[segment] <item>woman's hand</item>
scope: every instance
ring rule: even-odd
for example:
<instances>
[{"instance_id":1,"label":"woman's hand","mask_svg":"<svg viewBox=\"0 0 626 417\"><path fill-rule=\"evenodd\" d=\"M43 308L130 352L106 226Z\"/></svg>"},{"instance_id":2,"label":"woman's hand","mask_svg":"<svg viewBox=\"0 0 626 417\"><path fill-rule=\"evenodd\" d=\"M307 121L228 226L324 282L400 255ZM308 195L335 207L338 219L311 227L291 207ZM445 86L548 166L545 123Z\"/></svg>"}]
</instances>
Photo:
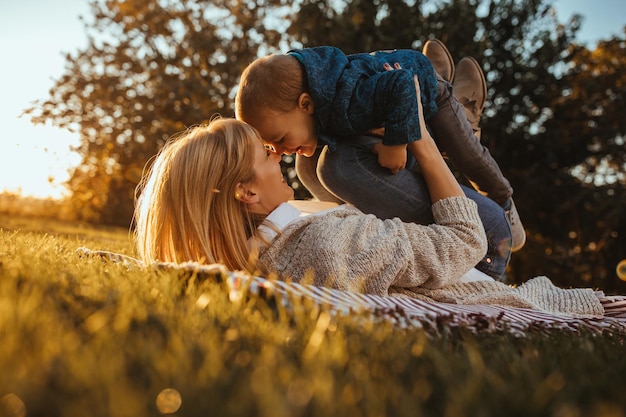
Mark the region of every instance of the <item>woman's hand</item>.
<instances>
[{"instance_id":1,"label":"woman's hand","mask_svg":"<svg viewBox=\"0 0 626 417\"><path fill-rule=\"evenodd\" d=\"M390 170L393 175L397 174L398 172L406 167L407 157L406 151L408 146L404 145L390 146L382 144L382 142L377 142L372 148L372 152L377 155L379 165ZM377 136L384 137L384 127L373 129L368 132L369 133ZM396 69L401 69L400 63L395 63L393 67L388 63L384 63L384 69L388 71Z\"/></svg>"}]
</instances>

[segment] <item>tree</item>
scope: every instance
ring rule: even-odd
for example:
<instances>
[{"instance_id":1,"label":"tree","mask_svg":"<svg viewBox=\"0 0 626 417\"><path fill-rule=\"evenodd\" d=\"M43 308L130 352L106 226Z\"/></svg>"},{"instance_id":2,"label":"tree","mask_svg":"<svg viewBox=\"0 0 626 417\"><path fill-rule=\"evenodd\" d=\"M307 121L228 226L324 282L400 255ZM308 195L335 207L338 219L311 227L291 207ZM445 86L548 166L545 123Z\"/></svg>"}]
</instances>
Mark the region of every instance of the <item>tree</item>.
<instances>
[{"instance_id":1,"label":"tree","mask_svg":"<svg viewBox=\"0 0 626 417\"><path fill-rule=\"evenodd\" d=\"M128 226L133 210L133 194L147 160L155 154L172 135L189 127L209 120L216 115L232 116L233 90L245 65L258 56L260 47L267 52L274 50L280 41L279 31L273 29L269 16L281 13L279 1L207 1L109 0L105 2L92 0L93 21L86 24L89 36L88 47L74 55L67 55L65 75L56 82L49 99L31 110L35 122L51 121L58 126L80 132L81 143L78 150L83 161L70 178L71 202L83 220Z\"/></svg>"}]
</instances>

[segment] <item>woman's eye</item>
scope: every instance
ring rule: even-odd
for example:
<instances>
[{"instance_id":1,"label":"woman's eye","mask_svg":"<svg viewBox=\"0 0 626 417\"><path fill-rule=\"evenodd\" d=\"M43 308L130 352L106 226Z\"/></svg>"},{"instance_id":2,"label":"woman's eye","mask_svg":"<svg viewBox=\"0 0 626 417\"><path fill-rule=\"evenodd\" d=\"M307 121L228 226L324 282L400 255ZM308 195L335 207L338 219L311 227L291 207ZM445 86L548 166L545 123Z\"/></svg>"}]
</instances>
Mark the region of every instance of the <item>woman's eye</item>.
<instances>
[{"instance_id":1,"label":"woman's eye","mask_svg":"<svg viewBox=\"0 0 626 417\"><path fill-rule=\"evenodd\" d=\"M267 156L269 156L273 153L275 153L275 149L272 145L268 144L264 144L264 145L266 152Z\"/></svg>"}]
</instances>

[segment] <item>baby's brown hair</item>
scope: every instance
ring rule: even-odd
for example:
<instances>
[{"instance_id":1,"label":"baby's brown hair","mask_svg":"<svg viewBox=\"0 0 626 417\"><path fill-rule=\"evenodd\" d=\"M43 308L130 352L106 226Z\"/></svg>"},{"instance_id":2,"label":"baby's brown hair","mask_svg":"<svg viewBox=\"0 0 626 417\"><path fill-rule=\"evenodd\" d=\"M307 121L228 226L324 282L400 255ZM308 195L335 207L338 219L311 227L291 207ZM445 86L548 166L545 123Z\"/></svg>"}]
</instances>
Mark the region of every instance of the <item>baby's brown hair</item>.
<instances>
[{"instance_id":1,"label":"baby's brown hair","mask_svg":"<svg viewBox=\"0 0 626 417\"><path fill-rule=\"evenodd\" d=\"M299 96L305 91L305 81L304 72L298 60L293 56L282 54L274 54L254 60L243 72L240 81L235 100L235 115L237 119L250 123L254 123L255 118L261 116L264 111L269 110L280 112L287 112L294 109L297 105Z\"/></svg>"}]
</instances>

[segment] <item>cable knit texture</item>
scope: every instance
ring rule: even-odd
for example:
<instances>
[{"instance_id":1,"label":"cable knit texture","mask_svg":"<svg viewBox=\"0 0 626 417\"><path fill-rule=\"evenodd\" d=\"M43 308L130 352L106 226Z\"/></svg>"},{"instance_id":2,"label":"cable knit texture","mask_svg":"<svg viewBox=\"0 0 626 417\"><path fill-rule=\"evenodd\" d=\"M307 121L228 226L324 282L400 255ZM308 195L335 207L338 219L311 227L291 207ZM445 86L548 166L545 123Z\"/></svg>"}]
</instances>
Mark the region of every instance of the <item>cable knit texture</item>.
<instances>
[{"instance_id":1,"label":"cable knit texture","mask_svg":"<svg viewBox=\"0 0 626 417\"><path fill-rule=\"evenodd\" d=\"M394 288L391 295L416 298L432 302L441 302L468 305L490 305L538 310L553 314L565 314L576 317L582 318L603 317L604 309L595 291L588 289L563 289L556 287L546 276L538 276L517 287L512 287L497 281L484 281L452 284L442 288L431 290L424 288Z\"/></svg>"},{"instance_id":2,"label":"cable knit texture","mask_svg":"<svg viewBox=\"0 0 626 417\"><path fill-rule=\"evenodd\" d=\"M392 287L423 287L433 289L456 283L462 275L479 262L485 254L487 246L485 233L474 202L464 197L451 197L433 204L433 212L436 223L428 226L402 222L398 219L381 220L373 215L366 215L355 209L348 208L305 217L292 223L259 254L259 268L264 274L274 275L283 279L346 290L388 296Z\"/></svg>"},{"instance_id":3,"label":"cable knit texture","mask_svg":"<svg viewBox=\"0 0 626 417\"><path fill-rule=\"evenodd\" d=\"M346 208L308 216L292 222L274 239L269 247L260 250L258 266L262 274L288 281L376 295L412 297L430 301L470 305L474 304L533 309L553 313L561 313L579 317L595 317L604 315L604 310L594 291L587 289L561 289L554 286L547 277L537 277L515 288L496 281L460 282L460 277L482 259L486 250L486 237L474 202L464 197L453 197L438 201L432 207L436 224L426 226L402 222L398 219L381 220L372 215L366 215L356 209Z\"/></svg>"}]
</instances>

